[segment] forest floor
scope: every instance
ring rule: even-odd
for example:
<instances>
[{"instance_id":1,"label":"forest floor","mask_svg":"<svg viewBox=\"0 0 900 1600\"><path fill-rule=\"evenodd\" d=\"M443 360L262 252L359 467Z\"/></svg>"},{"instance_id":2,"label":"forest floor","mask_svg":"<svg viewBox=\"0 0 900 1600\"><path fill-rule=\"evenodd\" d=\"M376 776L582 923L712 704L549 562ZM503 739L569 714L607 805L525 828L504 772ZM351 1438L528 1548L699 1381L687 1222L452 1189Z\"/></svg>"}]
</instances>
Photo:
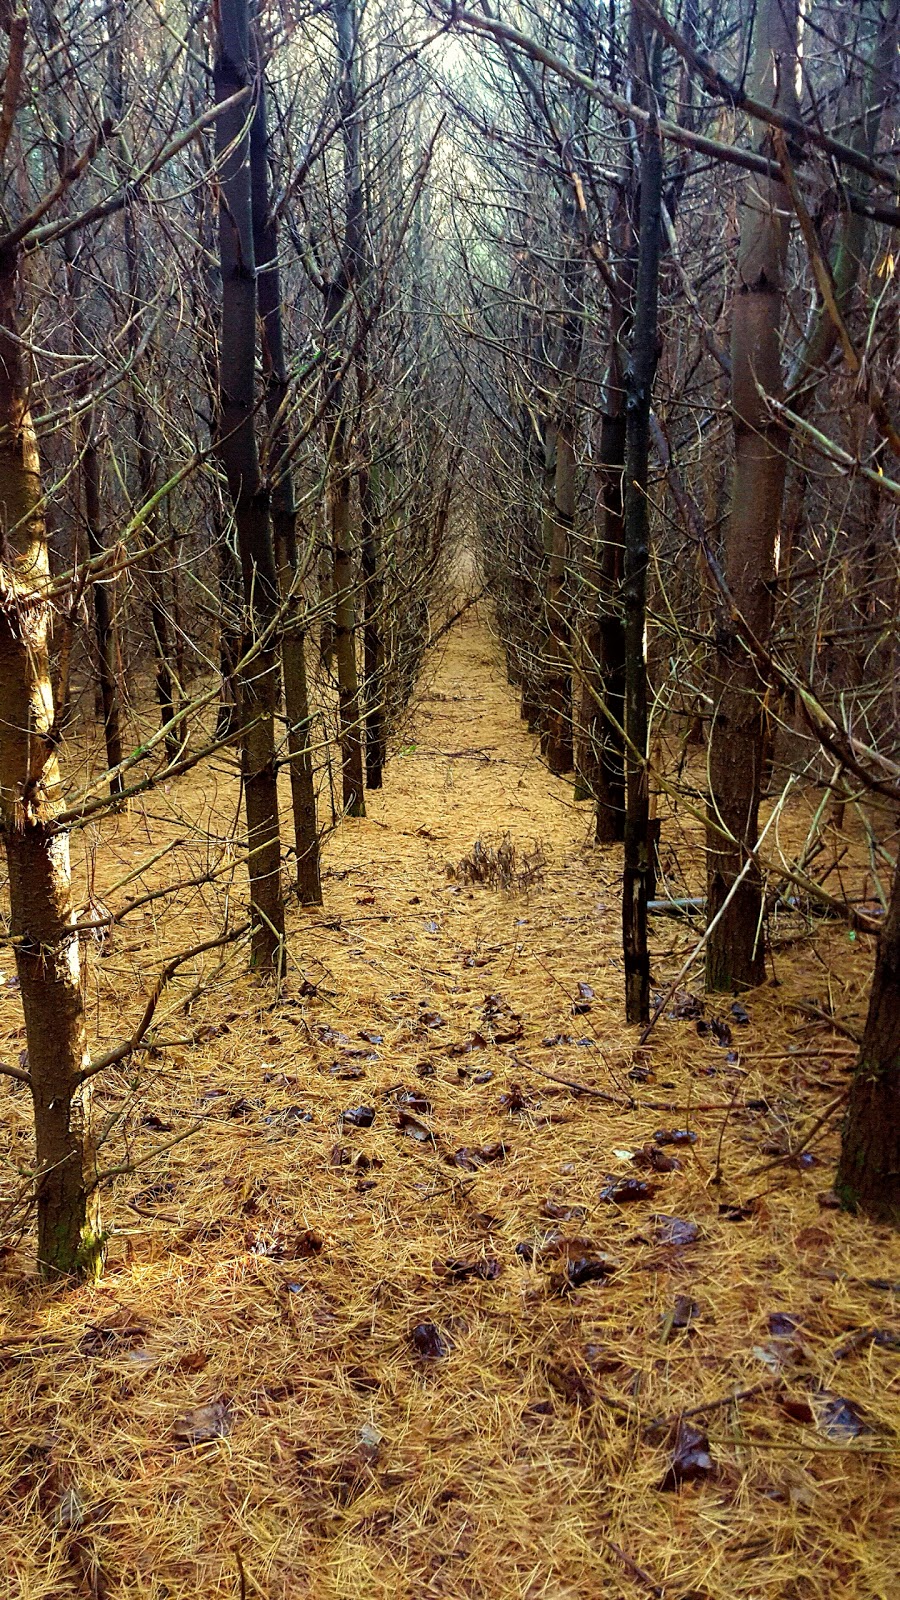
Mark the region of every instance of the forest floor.
<instances>
[{"instance_id":1,"label":"forest floor","mask_svg":"<svg viewBox=\"0 0 900 1600\"><path fill-rule=\"evenodd\" d=\"M52 1290L38 1286L23 1246L0 1255L0 1563L10 1599L254 1597L276 1600L550 1600L886 1600L897 1595L899 1246L893 1236L832 1209L835 1114L795 1163L782 1161L842 1093L854 1052L845 1035L797 1008L810 997L859 1023L871 958L835 924L776 953L777 980L743 999L703 1001L697 970L642 1049L622 1020L619 850L593 847L589 810L543 768L482 619L455 627L365 820L345 824L327 842L324 909L290 911L291 972L279 995L244 975L245 950L216 952L178 975L159 1040L183 1039L104 1082L97 1113L119 1117L107 1158L141 1160L183 1132L195 1131L104 1191L109 1257L100 1283ZM104 823L92 890L100 898L132 871L141 893L180 861L187 881L235 817L238 785L225 765ZM139 1015L163 958L217 930L222 898L205 885L185 890L175 911L136 913L91 958L92 1042L105 1047ZM505 888L470 885L458 864L508 833L529 883ZM4 1159L28 1168L28 1105L20 1087L0 1079ZM671 919L653 920L654 987L669 984L697 935ZM0 1050L13 1061L24 1043L13 979L0 1002Z\"/></svg>"}]
</instances>

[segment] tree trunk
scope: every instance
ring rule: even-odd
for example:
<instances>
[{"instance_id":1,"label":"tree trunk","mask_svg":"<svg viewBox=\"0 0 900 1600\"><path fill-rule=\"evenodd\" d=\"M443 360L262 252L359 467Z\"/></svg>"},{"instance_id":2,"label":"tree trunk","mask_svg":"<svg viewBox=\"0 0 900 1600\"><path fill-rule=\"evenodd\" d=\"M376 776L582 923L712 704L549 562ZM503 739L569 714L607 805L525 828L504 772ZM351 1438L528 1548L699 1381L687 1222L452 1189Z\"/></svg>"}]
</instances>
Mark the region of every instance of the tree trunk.
<instances>
[{"instance_id":1,"label":"tree trunk","mask_svg":"<svg viewBox=\"0 0 900 1600\"><path fill-rule=\"evenodd\" d=\"M731 511L723 556L724 573L737 610L763 645L769 636L773 612L776 553L784 489L787 434L768 411L763 395L781 396L780 333L790 200L781 181L755 178L743 203L732 334L732 399L735 446ZM764 685L748 652L741 646L734 621L723 615L718 626L715 707L710 743L710 775L707 908L710 920L717 915L756 841L765 739ZM706 983L710 991L751 987L763 981L762 888L759 873L752 867L711 934L707 947ZM797 0L761 0L755 22L751 94L781 111L796 115Z\"/></svg>"},{"instance_id":2,"label":"tree trunk","mask_svg":"<svg viewBox=\"0 0 900 1600\"><path fill-rule=\"evenodd\" d=\"M645 639L649 538L648 481L651 395L658 354L658 293L663 155L658 128L651 122L644 137L641 167L639 252L632 351L626 378L627 429L624 520L625 747L626 800L622 923L627 1021L641 1024L649 1019L650 974L647 935L647 906L654 893L654 865L650 825L647 678Z\"/></svg>"},{"instance_id":3,"label":"tree trunk","mask_svg":"<svg viewBox=\"0 0 900 1600\"><path fill-rule=\"evenodd\" d=\"M621 592L624 566L624 497L626 445L625 368L633 317L632 304L636 261L633 213L636 185L630 139L626 139L626 155L621 178L612 197L611 231L616 260L616 293L610 297L608 357L600 441L603 519L597 604L598 674L602 706L594 706L591 739L598 748L596 836L598 843L616 843L625 837L625 753L624 739L626 652Z\"/></svg>"},{"instance_id":4,"label":"tree trunk","mask_svg":"<svg viewBox=\"0 0 900 1600\"><path fill-rule=\"evenodd\" d=\"M0 259L0 513L2 517L0 635L0 812L9 872L10 924L24 1011L36 1135L38 1263L47 1278L89 1269L98 1263L100 1244L96 1199L89 1199L92 1165L89 1088L78 1080L88 1061L78 939L72 909L68 833L55 827L60 785L48 646L52 609L39 598L50 569L37 448L27 401L28 381L16 324L18 257L10 252Z\"/></svg>"},{"instance_id":5,"label":"tree trunk","mask_svg":"<svg viewBox=\"0 0 900 1600\"><path fill-rule=\"evenodd\" d=\"M256 106L251 130L250 157L255 259L258 265L258 307L262 329L267 411L270 425L268 452L273 537L282 597L286 610L282 647L285 706L296 855L296 882L301 904L322 904L322 894L314 774L310 742L311 722L305 656L305 631L299 581L295 510L286 410L289 385L284 353L277 228L270 206L267 159L268 143L265 83L260 62Z\"/></svg>"},{"instance_id":6,"label":"tree trunk","mask_svg":"<svg viewBox=\"0 0 900 1600\"><path fill-rule=\"evenodd\" d=\"M135 441L138 492L141 504L146 505L155 493L156 477L150 425L136 370L140 336L142 297L140 248L132 204L127 204L122 212L126 286L126 314L130 326L129 345L133 363L130 379L130 400ZM163 595L164 571L145 573L151 641L156 665L155 686L162 728L169 727L175 715L174 685L170 661L168 622ZM109 94L116 125L123 128L125 116L124 64L127 17L127 0L115 0L110 12L109 75ZM165 738L166 753L170 761L178 755L182 740L178 729L171 727ZM120 137L117 152L121 181L127 182L129 168L128 149ZM141 536L149 545L155 543L157 520L155 513L146 520Z\"/></svg>"},{"instance_id":7,"label":"tree trunk","mask_svg":"<svg viewBox=\"0 0 900 1600\"><path fill-rule=\"evenodd\" d=\"M124 756L120 728L120 685L117 636L112 603L115 581L101 578L92 583L97 672L102 710L105 750L108 767L112 770L119 766ZM92 406L80 421L79 430L83 509L89 557L96 560L106 549L102 526L100 467L94 412ZM82 333L78 307L83 293L78 272L70 266L70 291L73 308L73 325L77 335ZM110 781L110 793L115 794L122 792L123 774L115 772ZM87 346L82 334L80 342Z\"/></svg>"},{"instance_id":8,"label":"tree trunk","mask_svg":"<svg viewBox=\"0 0 900 1600\"><path fill-rule=\"evenodd\" d=\"M107 763L110 770L119 767L123 757L120 723L120 686L118 648L112 598L115 582L114 578L92 582L96 668ZM102 525L100 467L94 406L83 409L76 430L84 519L88 556L95 560L105 549ZM83 254L75 235L66 236L62 244L74 350L79 357L87 361L96 341L85 330L83 308L87 302L86 273L79 263ZM50 115L56 134L56 164L60 179L77 158L66 103L58 94L52 80L47 92ZM53 0L44 0L43 19L48 48L53 52L62 48L63 36ZM118 794L124 785L121 773L110 779L111 794ZM76 386L76 401L83 400L87 389L84 381Z\"/></svg>"},{"instance_id":9,"label":"tree trunk","mask_svg":"<svg viewBox=\"0 0 900 1600\"><path fill-rule=\"evenodd\" d=\"M847 1210L863 1212L874 1220L900 1226L900 861L895 872L887 918L879 940L865 1029L843 1128L841 1154L834 1188Z\"/></svg>"},{"instance_id":10,"label":"tree trunk","mask_svg":"<svg viewBox=\"0 0 900 1600\"><path fill-rule=\"evenodd\" d=\"M248 105L245 101L216 119L216 144L222 192L219 211L219 234L223 300L220 354L220 452L234 509L247 623L238 678L239 709L242 733L242 771L247 827L252 924L251 965L264 973L284 970L284 927L274 725L279 691L277 642L273 634L280 600L271 533L269 495L260 475L254 419L257 296L250 183ZM214 79L216 97L219 104L254 82L249 53L247 0L221 0Z\"/></svg>"},{"instance_id":11,"label":"tree trunk","mask_svg":"<svg viewBox=\"0 0 900 1600\"><path fill-rule=\"evenodd\" d=\"M553 455L547 523L547 600L546 604L547 672L545 691L545 751L550 772L560 775L570 772L574 763L572 717L572 675L568 655L570 632L568 617L569 602L567 578L570 537L575 511L575 462L572 438L573 417L567 412L560 416L553 430Z\"/></svg>"},{"instance_id":12,"label":"tree trunk","mask_svg":"<svg viewBox=\"0 0 900 1600\"><path fill-rule=\"evenodd\" d=\"M332 549L334 600L334 651L338 682L343 810L349 816L365 816L363 777L363 729L356 656L356 564L351 518L351 474L349 464L349 432L345 413L340 354L336 354L326 365L326 381L332 392L326 412L326 435L329 453L328 478L328 502ZM359 282L364 264L364 207L361 168L358 74L358 20L353 0L331 0L340 69L339 99L344 161L344 234L338 271L325 287L325 339L334 345L352 286Z\"/></svg>"},{"instance_id":13,"label":"tree trunk","mask_svg":"<svg viewBox=\"0 0 900 1600\"><path fill-rule=\"evenodd\" d=\"M367 464L357 473L361 524L361 558L364 606L365 750L367 788L374 790L382 787L385 758L384 657L382 633L383 588L380 569L381 555L379 544L377 509L368 459L367 439L361 452Z\"/></svg>"}]
</instances>

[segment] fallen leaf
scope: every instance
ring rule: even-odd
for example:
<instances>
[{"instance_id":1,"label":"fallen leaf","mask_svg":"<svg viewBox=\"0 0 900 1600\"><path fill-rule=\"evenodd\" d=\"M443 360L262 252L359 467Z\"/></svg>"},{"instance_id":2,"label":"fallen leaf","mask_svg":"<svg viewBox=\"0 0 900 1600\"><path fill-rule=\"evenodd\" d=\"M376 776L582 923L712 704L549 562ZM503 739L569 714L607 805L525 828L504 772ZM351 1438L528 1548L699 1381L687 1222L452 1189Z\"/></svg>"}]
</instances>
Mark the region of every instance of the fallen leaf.
<instances>
[{"instance_id":1,"label":"fallen leaf","mask_svg":"<svg viewBox=\"0 0 900 1600\"><path fill-rule=\"evenodd\" d=\"M480 1147L461 1147L447 1158L448 1163L469 1171L476 1171L485 1165L504 1158L506 1153L505 1146L500 1142Z\"/></svg>"},{"instance_id":2,"label":"fallen leaf","mask_svg":"<svg viewBox=\"0 0 900 1600\"><path fill-rule=\"evenodd\" d=\"M414 1327L410 1335L411 1341L418 1356L425 1360L438 1360L444 1358L448 1353L446 1345L437 1326L432 1322L421 1322Z\"/></svg>"},{"instance_id":3,"label":"fallen leaf","mask_svg":"<svg viewBox=\"0 0 900 1600\"><path fill-rule=\"evenodd\" d=\"M801 1326L798 1320L791 1315L783 1312L774 1312L769 1315L767 1320L768 1330L773 1337L779 1339L795 1340L801 1333Z\"/></svg>"},{"instance_id":4,"label":"fallen leaf","mask_svg":"<svg viewBox=\"0 0 900 1600\"><path fill-rule=\"evenodd\" d=\"M314 1121L313 1113L306 1108L296 1105L289 1105L280 1115L280 1120L289 1124L310 1123Z\"/></svg>"},{"instance_id":5,"label":"fallen leaf","mask_svg":"<svg viewBox=\"0 0 900 1600\"><path fill-rule=\"evenodd\" d=\"M435 1143L434 1135L426 1125L407 1111L401 1110L398 1114L395 1127L405 1135L417 1141Z\"/></svg>"},{"instance_id":6,"label":"fallen leaf","mask_svg":"<svg viewBox=\"0 0 900 1600\"><path fill-rule=\"evenodd\" d=\"M141 1118L141 1126L151 1131L164 1132L173 1131L174 1124L164 1120L155 1113L150 1113Z\"/></svg>"},{"instance_id":7,"label":"fallen leaf","mask_svg":"<svg viewBox=\"0 0 900 1600\"><path fill-rule=\"evenodd\" d=\"M501 1095L499 1101L499 1111L509 1114L518 1114L531 1108L531 1103L524 1095L521 1088L517 1083L512 1083L508 1092Z\"/></svg>"},{"instance_id":8,"label":"fallen leaf","mask_svg":"<svg viewBox=\"0 0 900 1600\"><path fill-rule=\"evenodd\" d=\"M600 1192L599 1198L609 1203L620 1204L637 1202L653 1198L656 1192L656 1186L644 1180L629 1177L611 1180Z\"/></svg>"},{"instance_id":9,"label":"fallen leaf","mask_svg":"<svg viewBox=\"0 0 900 1600\"><path fill-rule=\"evenodd\" d=\"M750 1024L750 1017L748 1012L741 1002L736 1000L732 1004L730 1008L731 1016L738 1025L744 1026Z\"/></svg>"},{"instance_id":10,"label":"fallen leaf","mask_svg":"<svg viewBox=\"0 0 900 1600\"><path fill-rule=\"evenodd\" d=\"M697 1303L689 1296L679 1293L675 1298L672 1316L672 1326L677 1329L686 1329L700 1314L700 1309Z\"/></svg>"},{"instance_id":11,"label":"fallen leaf","mask_svg":"<svg viewBox=\"0 0 900 1600\"><path fill-rule=\"evenodd\" d=\"M659 1129L653 1133L652 1138L657 1145L691 1146L697 1142L697 1133L683 1129Z\"/></svg>"},{"instance_id":12,"label":"fallen leaf","mask_svg":"<svg viewBox=\"0 0 900 1600\"><path fill-rule=\"evenodd\" d=\"M358 1036L365 1041L373 1045L379 1045L383 1043L383 1034L367 1030L359 1030Z\"/></svg>"},{"instance_id":13,"label":"fallen leaf","mask_svg":"<svg viewBox=\"0 0 900 1600\"><path fill-rule=\"evenodd\" d=\"M854 1402L844 1397L821 1390L815 1396L818 1428L826 1437L837 1440L856 1438L875 1431L867 1420L864 1411Z\"/></svg>"},{"instance_id":14,"label":"fallen leaf","mask_svg":"<svg viewBox=\"0 0 900 1600\"><path fill-rule=\"evenodd\" d=\"M683 1419L678 1422L675 1433L674 1446L668 1470L659 1486L663 1492L677 1491L684 1482L707 1478L714 1474L715 1468L709 1449L709 1442L706 1434Z\"/></svg>"},{"instance_id":15,"label":"fallen leaf","mask_svg":"<svg viewBox=\"0 0 900 1600\"><path fill-rule=\"evenodd\" d=\"M654 1220L656 1224L655 1231L656 1242L661 1245L675 1246L680 1248L693 1244L699 1239L701 1230L696 1222L660 1213Z\"/></svg>"},{"instance_id":16,"label":"fallen leaf","mask_svg":"<svg viewBox=\"0 0 900 1600\"><path fill-rule=\"evenodd\" d=\"M450 1258L444 1261L436 1259L433 1264L436 1272L458 1282L473 1277L489 1281L498 1278L501 1269L499 1261L490 1257L482 1257L469 1260Z\"/></svg>"},{"instance_id":17,"label":"fallen leaf","mask_svg":"<svg viewBox=\"0 0 900 1600\"><path fill-rule=\"evenodd\" d=\"M397 1104L410 1112L425 1116L431 1115L433 1111L433 1105L421 1091L410 1090L401 1092L397 1097Z\"/></svg>"},{"instance_id":18,"label":"fallen leaf","mask_svg":"<svg viewBox=\"0 0 900 1600\"><path fill-rule=\"evenodd\" d=\"M227 1435L231 1430L232 1414L229 1402L224 1398L220 1398L192 1409L175 1419L172 1432L179 1444L184 1447L199 1445Z\"/></svg>"},{"instance_id":19,"label":"fallen leaf","mask_svg":"<svg viewBox=\"0 0 900 1600\"><path fill-rule=\"evenodd\" d=\"M542 1204L540 1210L541 1215L548 1218L561 1221L580 1220L586 1216L586 1208L579 1206L570 1206L552 1200L548 1198Z\"/></svg>"},{"instance_id":20,"label":"fallen leaf","mask_svg":"<svg viewBox=\"0 0 900 1600\"><path fill-rule=\"evenodd\" d=\"M375 1118L375 1110L371 1107L363 1105L349 1108L341 1113L342 1122L348 1126L365 1129L371 1126Z\"/></svg>"},{"instance_id":21,"label":"fallen leaf","mask_svg":"<svg viewBox=\"0 0 900 1600\"><path fill-rule=\"evenodd\" d=\"M591 1282L606 1282L611 1272L615 1270L615 1263L607 1255L579 1254L569 1254L562 1272L550 1275L550 1288L557 1293L563 1293Z\"/></svg>"},{"instance_id":22,"label":"fallen leaf","mask_svg":"<svg viewBox=\"0 0 900 1600\"><path fill-rule=\"evenodd\" d=\"M664 1150L651 1144L647 1144L640 1149L630 1154L630 1159L636 1167L662 1173L681 1170L681 1164L677 1158L665 1154Z\"/></svg>"},{"instance_id":23,"label":"fallen leaf","mask_svg":"<svg viewBox=\"0 0 900 1600\"><path fill-rule=\"evenodd\" d=\"M241 1097L236 1100L228 1109L228 1117L234 1119L243 1118L245 1119L255 1115L258 1108L245 1098Z\"/></svg>"},{"instance_id":24,"label":"fallen leaf","mask_svg":"<svg viewBox=\"0 0 900 1600\"><path fill-rule=\"evenodd\" d=\"M365 1075L363 1068L356 1063L337 1060L328 1068L329 1075L341 1081L352 1081L360 1079Z\"/></svg>"}]
</instances>

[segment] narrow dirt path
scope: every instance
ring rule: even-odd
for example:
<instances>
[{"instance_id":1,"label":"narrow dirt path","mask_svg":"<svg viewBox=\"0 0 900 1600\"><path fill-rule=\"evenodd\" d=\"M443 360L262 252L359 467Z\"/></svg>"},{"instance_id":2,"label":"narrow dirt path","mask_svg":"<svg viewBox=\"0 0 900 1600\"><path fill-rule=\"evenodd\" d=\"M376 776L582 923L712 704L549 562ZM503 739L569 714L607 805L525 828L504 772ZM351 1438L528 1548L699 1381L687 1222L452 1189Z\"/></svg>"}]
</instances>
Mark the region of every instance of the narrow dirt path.
<instances>
[{"instance_id":1,"label":"narrow dirt path","mask_svg":"<svg viewBox=\"0 0 900 1600\"><path fill-rule=\"evenodd\" d=\"M643 1059L621 1021L617 856L591 847L589 814L538 762L486 629L473 622L456 630L366 821L346 825L327 845L326 908L290 916L296 969L280 999L250 983L234 961L188 1019L203 1036L107 1086L106 1110L125 1110L134 1157L200 1121L201 1132L118 1183L105 1208L114 1231L104 1280L60 1297L35 1288L10 1261L0 1284L1 1547L15 1595L320 1600L628 1600L649 1594L735 1600L889 1595L896 1493L879 1464L796 1422L815 1393L839 1390L875 1421L858 1446L878 1450L891 1351L868 1344L837 1367L834 1353L849 1331L884 1317L883 1297L859 1281L888 1271L888 1246L863 1225L817 1206L828 1169L746 1178L795 1105L804 1070L824 1078L835 1062L771 1065L785 1026L776 998L759 997L732 1048L698 1035L693 1019L664 1021ZM507 831L522 855L541 846L544 875L527 893L470 887L446 870ZM671 1429L647 1432L649 1420L712 1402L694 1481L672 1494ZM552 1083L547 1072L637 1102L618 1106ZM675 1160L664 1172L631 1159L646 1146ZM652 1134L676 1126L696 1142L658 1147ZM738 1411L720 1403L743 1388L752 1394ZM726 1181L710 1183L719 1156Z\"/></svg>"}]
</instances>

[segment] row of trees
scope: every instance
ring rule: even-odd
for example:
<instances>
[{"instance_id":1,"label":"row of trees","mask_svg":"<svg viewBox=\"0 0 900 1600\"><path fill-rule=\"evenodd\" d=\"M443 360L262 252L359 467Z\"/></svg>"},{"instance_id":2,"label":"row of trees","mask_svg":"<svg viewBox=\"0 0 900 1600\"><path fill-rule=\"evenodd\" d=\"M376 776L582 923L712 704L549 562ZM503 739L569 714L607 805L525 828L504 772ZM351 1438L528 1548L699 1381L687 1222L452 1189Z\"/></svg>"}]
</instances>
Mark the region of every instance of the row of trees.
<instances>
[{"instance_id":1,"label":"row of trees","mask_svg":"<svg viewBox=\"0 0 900 1600\"><path fill-rule=\"evenodd\" d=\"M83 939L123 909L75 917L69 832L235 743L240 748L252 965L261 975L283 973L286 956L280 770L290 773L295 891L301 903L320 903L321 770L334 734L339 763L331 820L365 814L365 788L381 785L386 737L412 692L449 560L451 504L461 461L453 424L460 396L423 366L432 268L424 226L436 129L424 116L410 20L369 13L364 31L352 0L305 14L233 0L197 8L43 3L3 13L8 49L0 122L4 235L0 247L0 499L3 515L0 693L0 800L9 874L9 938L15 951L28 1037L27 1065L9 1071L28 1084L35 1106L39 1261L49 1274L89 1268L98 1255L100 1162L92 1130L91 1084L145 1040L160 986L136 1035L93 1057L85 1034ZM67 734L82 732L93 691L103 748L86 768L59 763ZM155 727L141 691L150 646L157 704ZM246 931L230 925L203 949Z\"/></svg>"},{"instance_id":2,"label":"row of trees","mask_svg":"<svg viewBox=\"0 0 900 1600\"><path fill-rule=\"evenodd\" d=\"M794 896L882 938L869 1027L847 1121L839 1185L845 1200L891 1216L899 1212L897 908L886 885L879 906L854 903L820 882L813 867L827 823L850 812L881 851L894 833L897 798L897 487L888 466L900 443L890 400L898 318L894 261L897 171L888 155L897 129L899 9L894 0L847 7L764 0L749 14L686 0L676 13L644 0L606 10L578 1L517 11L515 26L489 11L453 11L456 26L486 52L476 91L455 97L470 177L455 199L467 316L456 327L458 359L478 397L481 551L523 716L539 733L548 764L596 802L598 841L624 841L623 938L626 1016L646 1029L652 1023L646 908L656 892L659 794L706 815L705 975L709 990L736 992L764 981L767 918L780 896ZM798 854L776 846L778 817L797 783L827 785L812 831ZM687 782L702 760L701 785Z\"/></svg>"}]
</instances>

